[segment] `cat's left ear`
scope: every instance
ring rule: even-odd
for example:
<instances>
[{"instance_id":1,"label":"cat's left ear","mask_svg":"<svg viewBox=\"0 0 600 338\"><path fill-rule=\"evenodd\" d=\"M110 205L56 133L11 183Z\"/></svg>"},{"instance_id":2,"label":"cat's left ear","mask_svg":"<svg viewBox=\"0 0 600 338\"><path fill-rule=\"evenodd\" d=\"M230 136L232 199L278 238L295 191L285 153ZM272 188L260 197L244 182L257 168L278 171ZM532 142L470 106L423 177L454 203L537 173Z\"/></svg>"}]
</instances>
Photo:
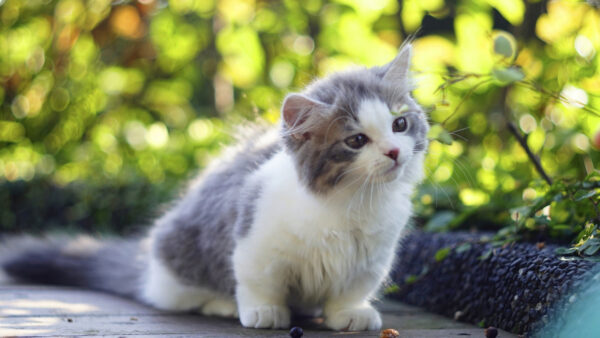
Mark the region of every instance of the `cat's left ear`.
<instances>
[{"instance_id":1,"label":"cat's left ear","mask_svg":"<svg viewBox=\"0 0 600 338\"><path fill-rule=\"evenodd\" d=\"M394 84L403 83L407 82L411 58L412 56L412 44L405 44L400 50L397 56L393 61L389 63L383 78L384 81Z\"/></svg>"},{"instance_id":2,"label":"cat's left ear","mask_svg":"<svg viewBox=\"0 0 600 338\"><path fill-rule=\"evenodd\" d=\"M327 108L326 104L302 94L293 93L288 95L285 99L282 106L282 115L285 125L292 136L298 139L308 139L318 118Z\"/></svg>"}]
</instances>

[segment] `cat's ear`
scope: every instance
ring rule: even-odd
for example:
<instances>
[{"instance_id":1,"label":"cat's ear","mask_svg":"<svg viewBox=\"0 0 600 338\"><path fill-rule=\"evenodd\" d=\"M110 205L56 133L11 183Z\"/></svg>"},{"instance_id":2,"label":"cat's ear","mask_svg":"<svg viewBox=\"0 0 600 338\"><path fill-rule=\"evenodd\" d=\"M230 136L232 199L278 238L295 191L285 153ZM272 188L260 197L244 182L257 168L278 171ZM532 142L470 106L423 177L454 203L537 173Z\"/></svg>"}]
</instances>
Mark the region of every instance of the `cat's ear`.
<instances>
[{"instance_id":1,"label":"cat's ear","mask_svg":"<svg viewBox=\"0 0 600 338\"><path fill-rule=\"evenodd\" d=\"M412 45L408 43L402 46L398 54L394 60L388 64L386 71L383 77L383 80L393 84L404 83L407 81L411 58L412 56Z\"/></svg>"},{"instance_id":2,"label":"cat's ear","mask_svg":"<svg viewBox=\"0 0 600 338\"><path fill-rule=\"evenodd\" d=\"M282 118L290 134L296 138L303 138L305 139L310 137L311 127L316 117L320 116L323 111L327 108L327 104L313 99L301 94L293 93L286 96L282 106Z\"/></svg>"}]
</instances>

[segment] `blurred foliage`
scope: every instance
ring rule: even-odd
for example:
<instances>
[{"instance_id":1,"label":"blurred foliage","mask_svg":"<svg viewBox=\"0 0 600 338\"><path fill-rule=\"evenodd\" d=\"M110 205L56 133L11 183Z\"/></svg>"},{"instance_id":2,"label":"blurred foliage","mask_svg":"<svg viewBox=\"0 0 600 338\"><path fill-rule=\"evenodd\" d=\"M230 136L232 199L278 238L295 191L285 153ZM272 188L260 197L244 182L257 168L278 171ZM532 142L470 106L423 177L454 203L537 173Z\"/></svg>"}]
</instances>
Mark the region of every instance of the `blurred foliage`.
<instances>
[{"instance_id":1,"label":"blurred foliage","mask_svg":"<svg viewBox=\"0 0 600 338\"><path fill-rule=\"evenodd\" d=\"M121 234L131 234L145 230L144 224L148 224L159 215L161 208L157 209L156 206L166 202L173 196L171 189L163 185L153 185L143 181L129 182L125 184L114 181L109 181L100 186L82 182L73 182L64 187L60 187L47 180L35 178L27 182L22 180L4 183L0 192L0 202L4 209L0 214L0 222L3 231L8 232L26 231L39 233L50 229L71 232L91 232L105 234L117 232Z\"/></svg>"},{"instance_id":2,"label":"blurred foliage","mask_svg":"<svg viewBox=\"0 0 600 338\"><path fill-rule=\"evenodd\" d=\"M123 228L140 220L109 216L111 207L141 215L166 199L233 138L231 126L259 117L275 123L284 94L307 85L313 78L354 65L376 66L392 60L399 45L414 33L414 73L418 86L413 95L430 111L433 139L426 162L428 178L416 196L417 223L434 232L460 228L503 229L506 238L522 237L528 228L540 236L553 235L567 241L575 239L591 220L574 216L564 223L570 231L552 231L552 222L543 226L521 225L514 208L534 206L560 183L576 184L597 171L600 143L600 57L600 11L592 1L459 0L455 1L433 0L283 0L149 0L127 1L95 0L0 0L0 182L3 201L11 200L0 209L0 229L14 231L18 229L38 230L54 224L81 225L90 230L95 221L100 229ZM514 132L518 134L554 183L552 187L544 182ZM61 215L76 205L90 210L87 220ZM40 211L37 206L46 205L52 212L41 218L17 216ZM140 195L127 196L128 185Z\"/></svg>"}]
</instances>

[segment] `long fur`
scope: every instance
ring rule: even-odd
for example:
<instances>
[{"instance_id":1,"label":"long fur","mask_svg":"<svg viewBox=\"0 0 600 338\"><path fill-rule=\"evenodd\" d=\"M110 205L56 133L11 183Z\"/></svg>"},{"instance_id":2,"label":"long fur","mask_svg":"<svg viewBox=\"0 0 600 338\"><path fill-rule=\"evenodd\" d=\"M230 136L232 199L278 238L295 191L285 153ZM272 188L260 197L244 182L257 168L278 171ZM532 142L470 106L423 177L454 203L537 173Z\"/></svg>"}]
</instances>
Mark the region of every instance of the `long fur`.
<instances>
[{"instance_id":1,"label":"long fur","mask_svg":"<svg viewBox=\"0 0 600 338\"><path fill-rule=\"evenodd\" d=\"M141 283L140 279L146 261L148 257L147 243L138 239L109 239L101 240L87 236L55 236L42 237L11 237L3 239L0 251L0 262L9 280L18 282L59 285L79 286L113 293L129 297L135 297Z\"/></svg>"}]
</instances>

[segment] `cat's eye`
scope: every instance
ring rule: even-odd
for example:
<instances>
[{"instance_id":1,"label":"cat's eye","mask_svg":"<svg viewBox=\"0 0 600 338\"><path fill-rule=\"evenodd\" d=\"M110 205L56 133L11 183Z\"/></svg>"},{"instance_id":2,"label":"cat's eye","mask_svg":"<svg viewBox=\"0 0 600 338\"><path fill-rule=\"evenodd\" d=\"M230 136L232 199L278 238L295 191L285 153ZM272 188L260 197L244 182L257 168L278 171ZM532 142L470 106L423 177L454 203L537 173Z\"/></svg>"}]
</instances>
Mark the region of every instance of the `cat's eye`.
<instances>
[{"instance_id":1,"label":"cat's eye","mask_svg":"<svg viewBox=\"0 0 600 338\"><path fill-rule=\"evenodd\" d=\"M367 143L368 143L369 139L365 134L360 133L349 137L344 140L345 143L350 147L354 149L358 149L362 147Z\"/></svg>"},{"instance_id":2,"label":"cat's eye","mask_svg":"<svg viewBox=\"0 0 600 338\"><path fill-rule=\"evenodd\" d=\"M393 132L403 132L407 130L408 128L408 123L405 117L400 117L396 119L395 119L393 123Z\"/></svg>"}]
</instances>

